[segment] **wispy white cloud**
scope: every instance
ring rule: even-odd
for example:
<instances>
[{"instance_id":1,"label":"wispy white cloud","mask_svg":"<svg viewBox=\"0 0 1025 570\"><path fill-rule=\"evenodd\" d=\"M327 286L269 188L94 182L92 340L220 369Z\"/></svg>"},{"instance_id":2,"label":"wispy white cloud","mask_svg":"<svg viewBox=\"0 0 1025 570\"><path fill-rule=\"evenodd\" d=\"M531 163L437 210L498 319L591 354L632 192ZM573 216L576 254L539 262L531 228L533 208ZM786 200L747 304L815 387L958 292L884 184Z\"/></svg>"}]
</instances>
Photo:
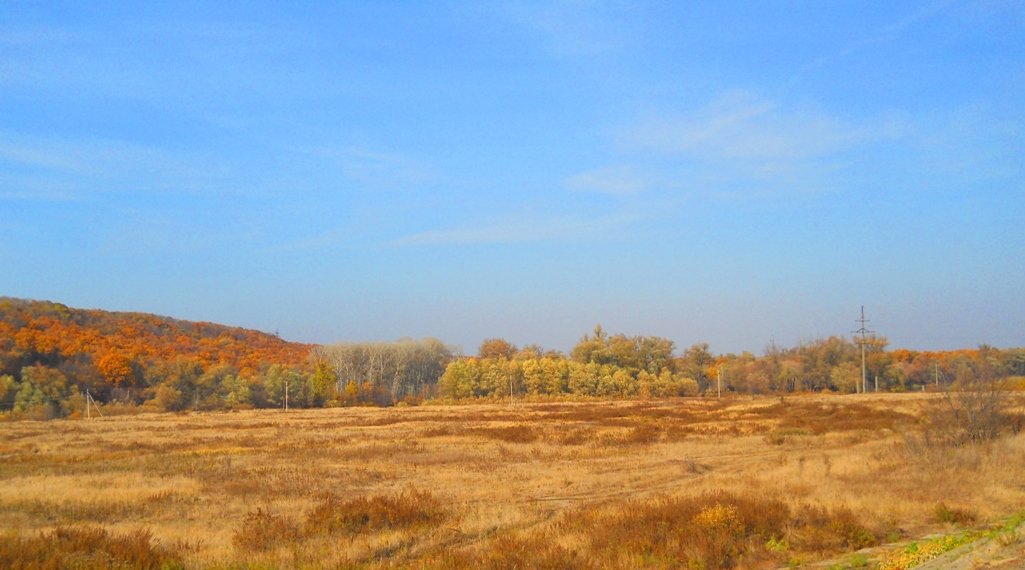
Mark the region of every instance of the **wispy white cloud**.
<instances>
[{"instance_id":1,"label":"wispy white cloud","mask_svg":"<svg viewBox=\"0 0 1025 570\"><path fill-rule=\"evenodd\" d=\"M29 176L4 173L0 175L0 201L35 202L76 202L82 199L73 192L67 189L67 184L35 179Z\"/></svg>"},{"instance_id":2,"label":"wispy white cloud","mask_svg":"<svg viewBox=\"0 0 1025 570\"><path fill-rule=\"evenodd\" d=\"M905 188L923 192L975 188L990 181L1009 181L1022 175L1021 139L1025 126L1019 117L999 107L973 106L907 114L885 113L863 120L791 106L741 93L730 93L691 113L663 113L618 131L618 140L626 156L643 156L662 166L660 188L669 188L679 193L740 199L755 197L775 198L800 194L840 191L873 191L881 187Z\"/></svg>"},{"instance_id":3,"label":"wispy white cloud","mask_svg":"<svg viewBox=\"0 0 1025 570\"><path fill-rule=\"evenodd\" d=\"M305 150L308 154L327 161L341 170L344 175L351 180L367 184L382 184L394 186L413 187L417 185L436 181L439 177L438 171L428 162L400 153L377 150L358 145L336 147L322 147Z\"/></svg>"},{"instance_id":4,"label":"wispy white cloud","mask_svg":"<svg viewBox=\"0 0 1025 570\"><path fill-rule=\"evenodd\" d=\"M257 236L254 230L229 224L214 226L197 221L177 218L165 214L141 215L113 222L110 226L96 230L103 236L97 249L105 255L150 257L156 253L172 255L187 254L203 254L213 252L237 252Z\"/></svg>"},{"instance_id":5,"label":"wispy white cloud","mask_svg":"<svg viewBox=\"0 0 1025 570\"><path fill-rule=\"evenodd\" d=\"M56 28L26 28L17 29L0 29L0 44L11 46L37 46L41 44L63 43L74 39L75 35L68 31Z\"/></svg>"},{"instance_id":6,"label":"wispy white cloud","mask_svg":"<svg viewBox=\"0 0 1025 570\"><path fill-rule=\"evenodd\" d=\"M263 253L291 253L312 250L317 250L336 245L345 242L349 236L349 232L342 228L334 228L309 236L287 241L264 249Z\"/></svg>"},{"instance_id":7,"label":"wispy white cloud","mask_svg":"<svg viewBox=\"0 0 1025 570\"><path fill-rule=\"evenodd\" d=\"M825 68L833 62L869 47L894 41L908 30L921 21L931 18L953 4L957 0L935 0L926 3L904 17L891 22L869 34L849 41L833 52L822 54L799 68L784 86L787 90L807 76L821 69Z\"/></svg>"},{"instance_id":8,"label":"wispy white cloud","mask_svg":"<svg viewBox=\"0 0 1025 570\"><path fill-rule=\"evenodd\" d=\"M620 215L589 219L576 216L555 217L546 219L504 219L485 225L448 229L431 230L410 235L393 240L389 245L400 247L409 246L466 245L493 244L516 244L558 241L587 240L606 238L611 233L635 222L637 218L631 215Z\"/></svg>"},{"instance_id":9,"label":"wispy white cloud","mask_svg":"<svg viewBox=\"0 0 1025 570\"><path fill-rule=\"evenodd\" d=\"M630 37L628 22L623 19L624 14L612 14L611 5L581 0L563 0L554 2L536 3L517 2L506 5L506 12L510 20L536 34L547 48L558 55L571 57L604 55L621 47Z\"/></svg>"},{"instance_id":10,"label":"wispy white cloud","mask_svg":"<svg viewBox=\"0 0 1025 570\"><path fill-rule=\"evenodd\" d=\"M0 132L0 164L10 172L19 172L19 178L13 180L8 192L21 194L32 193L40 187L52 187L60 183L60 191L69 197L76 197L82 194L97 193L130 189L134 191L154 190L184 192L207 190L211 182L222 179L231 173L224 166L194 155L172 152L158 148L120 140L34 137L19 136Z\"/></svg>"},{"instance_id":11,"label":"wispy white cloud","mask_svg":"<svg viewBox=\"0 0 1025 570\"><path fill-rule=\"evenodd\" d=\"M864 143L901 136L903 124L893 120L870 124L850 124L823 113L790 111L775 103L741 93L730 93L715 100L703 109L690 115L661 117L644 121L626 131L624 139L629 144L656 151L714 159L790 160L820 157Z\"/></svg>"},{"instance_id":12,"label":"wispy white cloud","mask_svg":"<svg viewBox=\"0 0 1025 570\"><path fill-rule=\"evenodd\" d=\"M604 194L621 196L641 193L653 183L649 177L639 172L636 168L629 166L610 166L581 172L567 177L564 182L567 189L576 192L593 192Z\"/></svg>"},{"instance_id":13,"label":"wispy white cloud","mask_svg":"<svg viewBox=\"0 0 1025 570\"><path fill-rule=\"evenodd\" d=\"M909 150L919 180L933 179L944 184L952 184L967 188L976 183L1020 178L1025 172L1025 154L1021 142L1025 136L1025 122L1016 114L999 113L983 107L974 106L921 117L916 123Z\"/></svg>"},{"instance_id":14,"label":"wispy white cloud","mask_svg":"<svg viewBox=\"0 0 1025 570\"><path fill-rule=\"evenodd\" d=\"M878 145L892 143L908 137L913 127L906 119L886 116L868 121L853 121L815 109L797 108L736 90L717 97L701 108L688 112L665 112L640 120L617 132L617 141L625 154L662 165L661 179L668 181L660 186L693 195L715 196L733 199L756 196L769 197L834 191L844 186L851 176L850 168L864 152L871 152Z\"/></svg>"}]
</instances>

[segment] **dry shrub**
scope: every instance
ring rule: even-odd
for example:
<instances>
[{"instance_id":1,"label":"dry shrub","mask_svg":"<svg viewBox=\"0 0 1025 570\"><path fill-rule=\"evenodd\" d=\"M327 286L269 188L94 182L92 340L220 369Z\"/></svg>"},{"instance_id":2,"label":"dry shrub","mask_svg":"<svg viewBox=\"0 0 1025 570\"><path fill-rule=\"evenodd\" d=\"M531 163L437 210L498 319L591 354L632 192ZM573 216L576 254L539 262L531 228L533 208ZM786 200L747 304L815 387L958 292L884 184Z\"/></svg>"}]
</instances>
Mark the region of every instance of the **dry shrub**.
<instances>
[{"instance_id":1,"label":"dry shrub","mask_svg":"<svg viewBox=\"0 0 1025 570\"><path fill-rule=\"evenodd\" d=\"M296 541L299 535L299 529L293 520L258 508L257 511L248 513L233 534L232 542L236 549L243 551L260 552L268 551Z\"/></svg>"},{"instance_id":2,"label":"dry shrub","mask_svg":"<svg viewBox=\"0 0 1025 570\"><path fill-rule=\"evenodd\" d=\"M938 522L962 525L970 524L976 521L976 515L969 510L955 507L950 507L942 502L937 504L934 510L935 517Z\"/></svg>"},{"instance_id":3,"label":"dry shrub","mask_svg":"<svg viewBox=\"0 0 1025 570\"><path fill-rule=\"evenodd\" d=\"M831 509L804 506L794 510L781 500L718 492L698 496L664 498L648 501L628 501L611 506L582 509L567 514L556 526L561 533L583 536L586 545L588 565L600 567L612 566L725 568L770 566L786 563L792 552L823 553L861 548L878 542L877 536L858 521L851 511L845 508Z\"/></svg>"},{"instance_id":4,"label":"dry shrub","mask_svg":"<svg viewBox=\"0 0 1025 570\"><path fill-rule=\"evenodd\" d=\"M447 552L431 563L427 567L450 568L470 568L484 570L527 569L548 570L565 570L596 567L577 553L549 540L522 539L510 536L501 536L490 542L487 549L479 552Z\"/></svg>"},{"instance_id":5,"label":"dry shrub","mask_svg":"<svg viewBox=\"0 0 1025 570\"><path fill-rule=\"evenodd\" d=\"M547 421L575 421L593 423L597 423L601 425L616 426L623 425L623 421L630 415L630 410L626 407L607 405L591 405L587 406L575 406L563 409L557 412L545 415L543 419Z\"/></svg>"},{"instance_id":6,"label":"dry shrub","mask_svg":"<svg viewBox=\"0 0 1025 570\"><path fill-rule=\"evenodd\" d=\"M830 509L814 505L801 505L795 513L792 520L790 542L799 550L810 552L823 553L850 550L857 550L879 543L879 536L860 522L849 508L842 506Z\"/></svg>"},{"instance_id":7,"label":"dry shrub","mask_svg":"<svg viewBox=\"0 0 1025 570\"><path fill-rule=\"evenodd\" d=\"M595 432L593 428L589 429L573 428L575 429L567 429L556 432L556 436L553 442L563 445L582 445L595 439Z\"/></svg>"},{"instance_id":8,"label":"dry shrub","mask_svg":"<svg viewBox=\"0 0 1025 570\"><path fill-rule=\"evenodd\" d=\"M385 416L360 422L360 425L367 426L377 426L377 427L393 425L407 422L412 420L399 416Z\"/></svg>"},{"instance_id":9,"label":"dry shrub","mask_svg":"<svg viewBox=\"0 0 1025 570\"><path fill-rule=\"evenodd\" d=\"M441 437L455 435L458 433L446 424L442 426L430 428L424 431L422 435L427 438L436 437Z\"/></svg>"},{"instance_id":10,"label":"dry shrub","mask_svg":"<svg viewBox=\"0 0 1025 570\"><path fill-rule=\"evenodd\" d=\"M818 435L830 432L838 432L862 430L875 431L886 429L893 430L902 425L909 425L916 422L914 416L893 410L875 408L866 404L845 402L824 404L813 403L786 404L769 407L776 412L781 412L780 428L789 428L804 429Z\"/></svg>"},{"instance_id":11,"label":"dry shrub","mask_svg":"<svg viewBox=\"0 0 1025 570\"><path fill-rule=\"evenodd\" d=\"M632 429L626 438L626 442L632 444L648 444L657 443L661 438L663 431L659 426L652 424L643 424L637 426Z\"/></svg>"},{"instance_id":12,"label":"dry shrub","mask_svg":"<svg viewBox=\"0 0 1025 570\"><path fill-rule=\"evenodd\" d=\"M72 523L76 522L93 523L112 523L132 517L136 517L151 511L159 510L159 507L147 509L147 506L139 503L118 501L114 502L101 501L71 502L55 502L33 499L35 500L11 502L0 504L0 513L11 512L18 512L27 514L38 518L49 523Z\"/></svg>"},{"instance_id":13,"label":"dry shrub","mask_svg":"<svg viewBox=\"0 0 1025 570\"><path fill-rule=\"evenodd\" d=\"M234 477L217 480L207 485L230 496L246 497L259 495L266 492L275 490L274 488L268 485L266 481L261 480L245 469L240 469Z\"/></svg>"},{"instance_id":14,"label":"dry shrub","mask_svg":"<svg viewBox=\"0 0 1025 570\"><path fill-rule=\"evenodd\" d=\"M945 393L941 404L932 410L930 430L948 443L958 446L981 443L998 438L1003 433L1019 433L1025 421L1021 413L1012 409L1013 392L1009 391L1003 383L988 377L966 373Z\"/></svg>"},{"instance_id":15,"label":"dry shrub","mask_svg":"<svg viewBox=\"0 0 1025 570\"><path fill-rule=\"evenodd\" d=\"M489 439L498 440L509 443L530 443L536 441L539 437L539 433L534 428L524 425L515 425L513 426L471 429L466 432L480 435Z\"/></svg>"},{"instance_id":16,"label":"dry shrub","mask_svg":"<svg viewBox=\"0 0 1025 570\"><path fill-rule=\"evenodd\" d=\"M634 425L625 433L618 433L614 434L610 433L604 434L594 439L594 443L599 446L620 446L647 445L656 443L660 441L662 437L663 431L658 425L646 423L644 424Z\"/></svg>"},{"instance_id":17,"label":"dry shrub","mask_svg":"<svg viewBox=\"0 0 1025 570\"><path fill-rule=\"evenodd\" d=\"M761 501L752 505L748 499L724 493L714 493L696 497L664 498L649 502L632 501L613 512L588 511L567 522L587 534L591 549L599 551L608 561L641 558L657 566L666 565L678 561L692 567L732 568L743 558L750 558L756 553L749 553L747 536L782 528L785 521L786 505L777 501Z\"/></svg>"},{"instance_id":18,"label":"dry shrub","mask_svg":"<svg viewBox=\"0 0 1025 570\"><path fill-rule=\"evenodd\" d=\"M1018 392L1025 392L1025 376L1010 376L1005 379L1005 385L1006 389Z\"/></svg>"},{"instance_id":19,"label":"dry shrub","mask_svg":"<svg viewBox=\"0 0 1025 570\"><path fill-rule=\"evenodd\" d=\"M664 438L666 442L673 443L681 442L688 438L694 432L693 428L681 426L677 426L669 425L664 432Z\"/></svg>"},{"instance_id":20,"label":"dry shrub","mask_svg":"<svg viewBox=\"0 0 1025 570\"><path fill-rule=\"evenodd\" d=\"M765 442L775 445L781 445L793 438L811 435L811 431L806 428L792 427L784 427L772 431L765 435Z\"/></svg>"},{"instance_id":21,"label":"dry shrub","mask_svg":"<svg viewBox=\"0 0 1025 570\"><path fill-rule=\"evenodd\" d=\"M397 495L389 496L358 497L346 500L333 495L325 496L307 515L303 530L307 535L328 534L341 532L351 534L388 528L406 528L437 524L445 518L446 512L441 503L428 491L410 489Z\"/></svg>"},{"instance_id":22,"label":"dry shrub","mask_svg":"<svg viewBox=\"0 0 1025 570\"><path fill-rule=\"evenodd\" d=\"M0 537L0 567L13 570L24 569L49 569L72 568L84 570L101 569L164 569L185 568L182 553L192 547L183 543L170 546L164 546L154 542L149 529L140 529L124 534L114 534L100 527L67 527L61 526L49 532L45 532L35 537L21 537L10 534Z\"/></svg>"}]
</instances>

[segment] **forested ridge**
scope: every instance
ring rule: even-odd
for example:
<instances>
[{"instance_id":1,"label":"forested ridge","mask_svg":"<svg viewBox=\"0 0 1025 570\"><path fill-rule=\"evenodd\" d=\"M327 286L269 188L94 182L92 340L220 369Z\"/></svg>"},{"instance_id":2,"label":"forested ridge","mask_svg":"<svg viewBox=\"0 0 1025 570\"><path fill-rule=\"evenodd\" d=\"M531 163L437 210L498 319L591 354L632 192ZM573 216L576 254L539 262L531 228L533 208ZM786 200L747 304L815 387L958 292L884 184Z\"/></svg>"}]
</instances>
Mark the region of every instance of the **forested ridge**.
<instances>
[{"instance_id":1,"label":"forested ridge","mask_svg":"<svg viewBox=\"0 0 1025 570\"><path fill-rule=\"evenodd\" d=\"M228 396L220 386L210 386L206 394L200 385L204 374L209 384L237 383L237 379L258 377L273 368L303 370L309 367L310 346L286 341L268 333L204 322L192 322L149 314L71 308L56 302L26 300L3 297L0 301L0 408L37 409L40 416L65 415L81 407L80 397L86 390L98 401L117 401L140 404L160 397L160 407L170 409L192 406L220 407L219 398Z\"/></svg>"},{"instance_id":2,"label":"forested ridge","mask_svg":"<svg viewBox=\"0 0 1025 570\"><path fill-rule=\"evenodd\" d=\"M707 344L696 343L679 351L672 339L609 333L599 326L581 338L568 354L531 345L520 348L501 338L486 339L474 355L462 356L457 348L432 338L317 346L288 342L265 332L145 314L75 309L53 302L0 298L0 411L9 416L45 418L82 415L86 406L86 394L112 412L142 410L182 411L277 407L301 407L414 404L430 398L454 401L516 397L658 398L737 393L835 392L937 390L966 379L1012 379L1010 385L1023 386L1025 350L987 347L943 352L888 350L886 338L870 338L866 345L866 386L862 386L861 352L854 340L835 336L785 348L770 344L762 354L713 354Z\"/></svg>"}]
</instances>

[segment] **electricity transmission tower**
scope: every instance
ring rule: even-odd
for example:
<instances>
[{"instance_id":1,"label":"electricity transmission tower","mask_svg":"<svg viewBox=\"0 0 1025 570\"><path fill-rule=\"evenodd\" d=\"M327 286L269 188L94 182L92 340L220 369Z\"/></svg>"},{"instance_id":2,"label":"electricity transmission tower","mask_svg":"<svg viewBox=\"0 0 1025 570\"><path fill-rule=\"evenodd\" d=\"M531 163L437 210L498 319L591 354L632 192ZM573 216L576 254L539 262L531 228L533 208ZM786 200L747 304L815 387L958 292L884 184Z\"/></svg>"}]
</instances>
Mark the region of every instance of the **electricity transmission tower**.
<instances>
[{"instance_id":1,"label":"electricity transmission tower","mask_svg":"<svg viewBox=\"0 0 1025 570\"><path fill-rule=\"evenodd\" d=\"M854 321L860 325L858 330L852 331L853 334L860 335L860 339L856 337L856 342L860 345L861 351L862 372L861 387L862 393L867 393L867 380L866 357L866 346L868 343L867 335L876 333L867 329L866 324L870 321L865 318L864 306L861 306L861 317Z\"/></svg>"}]
</instances>

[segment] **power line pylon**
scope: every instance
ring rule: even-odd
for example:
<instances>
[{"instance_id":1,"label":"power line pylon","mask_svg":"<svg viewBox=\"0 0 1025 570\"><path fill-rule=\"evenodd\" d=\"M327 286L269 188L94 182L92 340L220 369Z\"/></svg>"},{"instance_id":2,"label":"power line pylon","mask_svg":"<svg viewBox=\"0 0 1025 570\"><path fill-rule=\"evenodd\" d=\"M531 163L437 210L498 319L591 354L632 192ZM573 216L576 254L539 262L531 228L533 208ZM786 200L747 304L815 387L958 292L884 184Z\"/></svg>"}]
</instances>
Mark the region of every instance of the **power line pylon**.
<instances>
[{"instance_id":1,"label":"power line pylon","mask_svg":"<svg viewBox=\"0 0 1025 570\"><path fill-rule=\"evenodd\" d=\"M860 334L860 339L856 338L856 342L860 345L861 349L862 372L861 389L862 393L867 393L867 379L866 356L866 346L868 343L867 335L876 333L867 329L866 324L870 321L865 318L864 307L862 304L860 318L854 321L860 325L859 329L851 332L854 334Z\"/></svg>"}]
</instances>

